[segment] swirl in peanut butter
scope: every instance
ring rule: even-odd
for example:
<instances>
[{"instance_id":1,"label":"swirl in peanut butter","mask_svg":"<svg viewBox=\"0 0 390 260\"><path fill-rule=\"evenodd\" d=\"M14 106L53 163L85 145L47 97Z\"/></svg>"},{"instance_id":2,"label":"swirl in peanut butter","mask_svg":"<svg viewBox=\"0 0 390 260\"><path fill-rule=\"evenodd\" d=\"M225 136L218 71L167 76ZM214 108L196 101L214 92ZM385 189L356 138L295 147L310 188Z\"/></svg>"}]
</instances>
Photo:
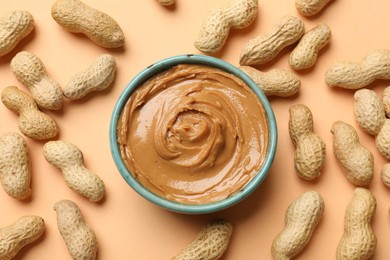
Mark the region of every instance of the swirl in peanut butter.
<instances>
[{"instance_id":1,"label":"swirl in peanut butter","mask_svg":"<svg viewBox=\"0 0 390 260\"><path fill-rule=\"evenodd\" d=\"M243 81L233 75L217 69L201 65L182 64L174 67L150 79L132 93L121 114L117 129L121 155L128 169L141 184L154 193L175 202L191 204L202 204L216 202L232 195L244 187L256 174L264 162L268 145L268 124L263 107L257 97Z\"/></svg>"}]
</instances>

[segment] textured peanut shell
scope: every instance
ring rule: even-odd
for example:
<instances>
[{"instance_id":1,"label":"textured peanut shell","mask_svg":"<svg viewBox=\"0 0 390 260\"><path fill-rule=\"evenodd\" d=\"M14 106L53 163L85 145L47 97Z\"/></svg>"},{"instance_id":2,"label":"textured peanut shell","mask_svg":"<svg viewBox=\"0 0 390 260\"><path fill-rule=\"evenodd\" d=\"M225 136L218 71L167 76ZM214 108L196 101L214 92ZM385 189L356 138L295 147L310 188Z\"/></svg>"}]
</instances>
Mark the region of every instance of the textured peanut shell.
<instances>
[{"instance_id":1,"label":"textured peanut shell","mask_svg":"<svg viewBox=\"0 0 390 260\"><path fill-rule=\"evenodd\" d=\"M103 182L96 174L84 167L83 155L77 146L71 143L63 141L49 141L44 145L43 150L44 156L48 162L62 171L64 179L69 188L83 196L94 202L100 201L103 197L105 192L105 186Z\"/></svg>"},{"instance_id":2,"label":"textured peanut shell","mask_svg":"<svg viewBox=\"0 0 390 260\"><path fill-rule=\"evenodd\" d=\"M95 233L91 227L86 223L77 204L72 201L68 200L60 200L54 204L54 209L57 215L57 225L61 235L67 247L69 253L74 260L91 260L96 259L98 249L98 245L97 240Z\"/></svg>"},{"instance_id":3,"label":"textured peanut shell","mask_svg":"<svg viewBox=\"0 0 390 260\"><path fill-rule=\"evenodd\" d=\"M355 92L354 97L354 112L355 118L359 126L365 131L371 135L377 136L381 130L386 119L385 114L384 107L380 99L374 91L367 89L360 89Z\"/></svg>"},{"instance_id":4,"label":"textured peanut shell","mask_svg":"<svg viewBox=\"0 0 390 260\"><path fill-rule=\"evenodd\" d=\"M309 242L312 235L317 225L320 221L324 212L325 204L323 198L318 192L312 191L307 191L291 203L288 207L285 214L285 227L276 237L273 241L271 251L274 260L282 260L291 259L305 248Z\"/></svg>"},{"instance_id":5,"label":"textured peanut shell","mask_svg":"<svg viewBox=\"0 0 390 260\"><path fill-rule=\"evenodd\" d=\"M295 16L291 15L286 15L276 22L272 29L266 33L256 37L252 39L246 43L241 51L239 63L242 65L259 65L264 64L270 61L275 58L280 51L284 48L298 41L303 35L305 31L304 24L302 20Z\"/></svg>"},{"instance_id":6,"label":"textured peanut shell","mask_svg":"<svg viewBox=\"0 0 390 260\"><path fill-rule=\"evenodd\" d=\"M296 0L295 2L295 6L297 10L301 15L309 17L314 15L320 12L331 0Z\"/></svg>"},{"instance_id":7,"label":"textured peanut shell","mask_svg":"<svg viewBox=\"0 0 390 260\"><path fill-rule=\"evenodd\" d=\"M300 104L295 104L290 107L289 112L289 134L292 141L296 148L294 156L294 164L296 172L301 178L308 180L313 180L319 177L325 161L326 153L326 146L323 140L313 132L313 118L312 113L306 105Z\"/></svg>"},{"instance_id":8,"label":"textured peanut shell","mask_svg":"<svg viewBox=\"0 0 390 260\"><path fill-rule=\"evenodd\" d=\"M289 109L289 120L288 124L289 130L289 134L292 141L295 146L297 145L301 137L313 133L313 127L314 125L312 112L310 110L306 105L302 104L294 104L296 105L292 105Z\"/></svg>"},{"instance_id":9,"label":"textured peanut shell","mask_svg":"<svg viewBox=\"0 0 390 260\"><path fill-rule=\"evenodd\" d=\"M386 119L382 127L380 132L378 134L375 139L375 143L378 150L387 160L390 160L390 119Z\"/></svg>"},{"instance_id":10,"label":"textured peanut shell","mask_svg":"<svg viewBox=\"0 0 390 260\"><path fill-rule=\"evenodd\" d=\"M37 56L29 52L25 51L20 51L11 61L10 67L13 73L16 78L23 84L28 87L34 99L39 107L52 110L58 110L62 107L63 97L63 93L61 87L58 82L49 76L43 63Z\"/></svg>"},{"instance_id":11,"label":"textured peanut shell","mask_svg":"<svg viewBox=\"0 0 390 260\"><path fill-rule=\"evenodd\" d=\"M9 109L19 114L18 122L18 126L21 132L25 135L33 139L38 140L45 140L50 139L54 137L58 134L59 130L56 122L48 115L38 110L37 106L33 98L26 93L20 90L14 86L9 86L4 89L1 94L1 99L4 105Z\"/></svg>"},{"instance_id":12,"label":"textured peanut shell","mask_svg":"<svg viewBox=\"0 0 390 260\"><path fill-rule=\"evenodd\" d=\"M368 52L363 58L361 62L337 62L331 65L326 72L325 77L325 81L328 86L333 87L335 86L348 89L359 89L365 87L377 79L388 80L390 79L390 49L375 49Z\"/></svg>"},{"instance_id":13,"label":"textured peanut shell","mask_svg":"<svg viewBox=\"0 0 390 260\"><path fill-rule=\"evenodd\" d=\"M51 9L51 15L56 22L65 29L74 33L81 33L85 35L98 45L107 48L117 48L123 46L125 41L125 38L122 30L118 23L109 15L91 7L78 0L56 0Z\"/></svg>"},{"instance_id":14,"label":"textured peanut shell","mask_svg":"<svg viewBox=\"0 0 390 260\"><path fill-rule=\"evenodd\" d=\"M371 222L375 214L376 208L376 200L373 193L367 189L359 187L354 190L353 196L346 209L344 220L344 233L337 247L336 256L337 260L348 260L353 259L366 260L371 258L375 251L377 242L376 237L371 226Z\"/></svg>"},{"instance_id":15,"label":"textured peanut shell","mask_svg":"<svg viewBox=\"0 0 390 260\"><path fill-rule=\"evenodd\" d=\"M210 54L219 52L224 46L229 34L230 29L241 29L247 27L256 19L258 11L258 0L231 0L231 4L225 8L220 8L212 11L208 14L203 23L200 30L200 34L194 44L197 49L205 53L209 53Z\"/></svg>"},{"instance_id":16,"label":"textured peanut shell","mask_svg":"<svg viewBox=\"0 0 390 260\"><path fill-rule=\"evenodd\" d=\"M294 74L282 69L272 69L266 72L261 71L249 66L240 66L239 68L249 76L259 87L264 93L268 97L270 96L287 97L291 96L297 93L300 89L301 85L301 81L299 77Z\"/></svg>"},{"instance_id":17,"label":"textured peanut shell","mask_svg":"<svg viewBox=\"0 0 390 260\"><path fill-rule=\"evenodd\" d=\"M324 165L326 154L326 146L324 142L318 135L312 133L306 136L303 136L297 144L294 159L294 163L295 169L298 175L302 178L310 181L316 179L321 176L321 171Z\"/></svg>"},{"instance_id":18,"label":"textured peanut shell","mask_svg":"<svg viewBox=\"0 0 390 260\"><path fill-rule=\"evenodd\" d=\"M183 249L182 249L178 255L172 258L172 260L191 260L195 259L210 260L215 260L220 259L227 249L229 244L233 229L232 224L224 220L215 220L204 226L194 241L189 244Z\"/></svg>"},{"instance_id":19,"label":"textured peanut shell","mask_svg":"<svg viewBox=\"0 0 390 260\"><path fill-rule=\"evenodd\" d=\"M21 200L28 198L31 194L31 166L27 144L25 140L18 134L13 132L7 132L0 136L0 180L5 191L8 195L16 199Z\"/></svg>"},{"instance_id":20,"label":"textured peanut shell","mask_svg":"<svg viewBox=\"0 0 390 260\"><path fill-rule=\"evenodd\" d=\"M304 34L297 45L291 53L289 57L289 64L293 69L298 70L306 69L310 68L314 66L317 60L320 50L326 46L330 42L331 36L331 31L328 25L324 24L319 24L319 25L308 31Z\"/></svg>"},{"instance_id":21,"label":"textured peanut shell","mask_svg":"<svg viewBox=\"0 0 390 260\"><path fill-rule=\"evenodd\" d=\"M84 97L90 93L96 91L100 91L105 89L109 87L113 81L115 77L116 69L116 64L115 60L110 54L104 54L99 56L89 68L76 74L63 89L64 96L72 100L80 99Z\"/></svg>"},{"instance_id":22,"label":"textured peanut shell","mask_svg":"<svg viewBox=\"0 0 390 260\"><path fill-rule=\"evenodd\" d=\"M383 167L380 173L380 177L384 185L388 187L389 189L390 187L390 163L386 163Z\"/></svg>"},{"instance_id":23,"label":"textured peanut shell","mask_svg":"<svg viewBox=\"0 0 390 260\"><path fill-rule=\"evenodd\" d=\"M388 159L390 159L390 119L386 119L384 107L381 100L374 91L366 89L360 89L355 92L354 97L355 100L354 105L354 112L356 120L359 125L363 130L372 135L376 136L375 142L378 150L382 155Z\"/></svg>"},{"instance_id":24,"label":"textured peanut shell","mask_svg":"<svg viewBox=\"0 0 390 260\"><path fill-rule=\"evenodd\" d=\"M333 135L333 149L335 156L347 178L350 182L356 186L366 186L370 184L373 178L374 168L374 159L372 153L368 149L361 145L356 130L350 125L341 121L337 121L332 125L331 132Z\"/></svg>"},{"instance_id":25,"label":"textured peanut shell","mask_svg":"<svg viewBox=\"0 0 390 260\"><path fill-rule=\"evenodd\" d=\"M388 118L390 118L390 86L387 87L383 90L382 103L384 107L385 113Z\"/></svg>"},{"instance_id":26,"label":"textured peanut shell","mask_svg":"<svg viewBox=\"0 0 390 260\"><path fill-rule=\"evenodd\" d=\"M17 10L10 12L0 18L0 57L5 55L11 52L18 44L18 43L32 32L34 28L34 21L33 17L29 12L21 10Z\"/></svg>"},{"instance_id":27,"label":"textured peanut shell","mask_svg":"<svg viewBox=\"0 0 390 260\"><path fill-rule=\"evenodd\" d=\"M14 258L21 249L27 245L32 243L38 239L44 232L45 227L43 218L36 216L32 215L28 215L20 218L12 224L6 227L0 228L0 260L9 260Z\"/></svg>"}]
</instances>

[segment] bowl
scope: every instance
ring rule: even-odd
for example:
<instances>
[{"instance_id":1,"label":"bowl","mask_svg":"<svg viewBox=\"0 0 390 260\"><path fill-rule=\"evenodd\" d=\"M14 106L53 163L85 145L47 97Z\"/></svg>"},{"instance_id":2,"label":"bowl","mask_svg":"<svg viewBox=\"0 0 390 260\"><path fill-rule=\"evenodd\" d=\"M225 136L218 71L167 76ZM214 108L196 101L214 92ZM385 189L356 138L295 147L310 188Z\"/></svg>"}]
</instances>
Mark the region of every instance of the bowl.
<instances>
[{"instance_id":1,"label":"bowl","mask_svg":"<svg viewBox=\"0 0 390 260\"><path fill-rule=\"evenodd\" d=\"M167 58L159 61L149 66L143 70L130 81L121 94L114 107L110 124L110 148L113 159L120 174L130 187L147 200L161 207L174 212L189 214L204 214L219 211L231 207L250 195L255 190L256 190L266 177L272 164L275 155L277 144L277 128L274 113L268 100L262 91L252 79L242 71L233 65L220 59L214 57L194 54L180 55ZM205 204L186 204L172 201L163 197L159 196L145 188L132 174L127 168L122 159L119 145L117 141L118 140L117 127L121 112L129 98L136 88L152 77L173 67L180 64L191 64L204 65L220 69L238 77L255 93L264 109L269 131L268 138L268 147L264 162L256 174L241 190L222 200Z\"/></svg>"}]
</instances>

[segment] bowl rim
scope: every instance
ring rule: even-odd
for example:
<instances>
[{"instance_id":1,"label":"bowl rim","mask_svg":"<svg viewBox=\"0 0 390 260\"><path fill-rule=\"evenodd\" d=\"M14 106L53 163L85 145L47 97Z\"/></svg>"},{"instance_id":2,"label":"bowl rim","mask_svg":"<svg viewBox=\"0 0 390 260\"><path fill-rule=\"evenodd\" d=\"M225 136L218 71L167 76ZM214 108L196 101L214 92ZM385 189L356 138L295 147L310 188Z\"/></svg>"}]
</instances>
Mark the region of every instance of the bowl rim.
<instances>
[{"instance_id":1,"label":"bowl rim","mask_svg":"<svg viewBox=\"0 0 390 260\"><path fill-rule=\"evenodd\" d=\"M245 73L233 65L219 58L197 54L186 54L169 57L161 60L147 67L137 74L126 86L120 95L114 107L110 122L109 137L111 153L116 166L124 180L140 195L151 202L166 209L174 212L190 214L201 214L210 213L222 210L234 205L250 195L263 181L267 175L272 164L276 153L278 134L275 116L271 106L267 98L255 82ZM263 106L269 126L269 140L266 158L262 166L254 177L239 191L227 198L216 202L205 204L184 204L168 200L157 195L148 190L141 184L136 179L126 167L122 160L121 154L117 140L117 125L120 114L128 99L135 89L151 77L166 70L178 64L196 64L209 66L221 69L238 77L246 83L256 95Z\"/></svg>"}]
</instances>

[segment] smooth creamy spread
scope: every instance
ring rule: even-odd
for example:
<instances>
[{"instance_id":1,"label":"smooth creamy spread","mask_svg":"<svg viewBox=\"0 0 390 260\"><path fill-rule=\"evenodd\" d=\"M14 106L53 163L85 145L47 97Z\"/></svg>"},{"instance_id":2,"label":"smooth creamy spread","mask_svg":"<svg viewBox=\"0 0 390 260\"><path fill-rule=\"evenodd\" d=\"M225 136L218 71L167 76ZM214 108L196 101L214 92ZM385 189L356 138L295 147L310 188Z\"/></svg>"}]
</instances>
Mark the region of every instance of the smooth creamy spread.
<instances>
[{"instance_id":1,"label":"smooth creamy spread","mask_svg":"<svg viewBox=\"0 0 390 260\"><path fill-rule=\"evenodd\" d=\"M122 111L117 128L121 154L126 166L141 184L154 193L173 201L192 204L201 204L219 201L242 189L256 174L264 162L268 145L268 124L263 107L257 97L245 83L237 77L221 70L201 65L180 64L152 78L134 91Z\"/></svg>"}]
</instances>

